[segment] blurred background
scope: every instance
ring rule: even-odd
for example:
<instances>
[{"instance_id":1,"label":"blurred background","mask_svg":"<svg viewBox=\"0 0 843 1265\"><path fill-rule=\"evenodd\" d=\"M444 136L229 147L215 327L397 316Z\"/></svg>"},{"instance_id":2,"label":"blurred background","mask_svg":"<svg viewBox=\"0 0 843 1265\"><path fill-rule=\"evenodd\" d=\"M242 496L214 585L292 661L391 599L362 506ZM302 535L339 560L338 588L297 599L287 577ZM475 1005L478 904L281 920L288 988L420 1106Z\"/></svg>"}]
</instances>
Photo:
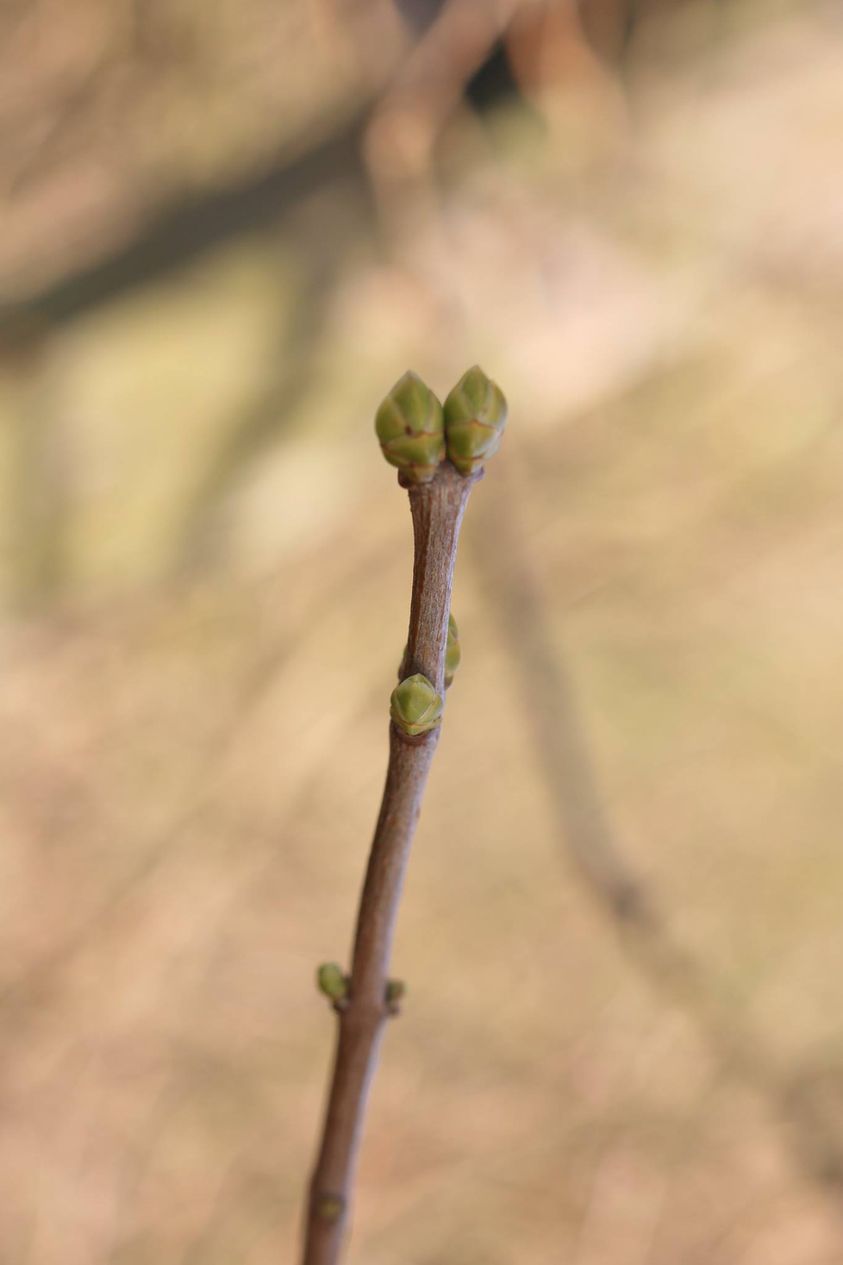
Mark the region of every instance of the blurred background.
<instances>
[{"instance_id":1,"label":"blurred background","mask_svg":"<svg viewBox=\"0 0 843 1265\"><path fill-rule=\"evenodd\" d=\"M374 407L408 366L443 394L475 360L504 386L512 411L505 444L470 503L454 592L464 651L410 866L394 965L410 991L401 1019L389 1026L368 1120L349 1263L383 1265L832 1265L843 1261L843 859L841 855L843 252L843 20L835 0L499 0L214 0L5 0L0 13L0 344L0 895L1 1259L9 1265L254 1265L296 1260L301 1202L321 1115L334 1023L312 981L318 961L344 960L386 763L386 704L406 632L412 546L406 499L376 449Z\"/></svg>"}]
</instances>

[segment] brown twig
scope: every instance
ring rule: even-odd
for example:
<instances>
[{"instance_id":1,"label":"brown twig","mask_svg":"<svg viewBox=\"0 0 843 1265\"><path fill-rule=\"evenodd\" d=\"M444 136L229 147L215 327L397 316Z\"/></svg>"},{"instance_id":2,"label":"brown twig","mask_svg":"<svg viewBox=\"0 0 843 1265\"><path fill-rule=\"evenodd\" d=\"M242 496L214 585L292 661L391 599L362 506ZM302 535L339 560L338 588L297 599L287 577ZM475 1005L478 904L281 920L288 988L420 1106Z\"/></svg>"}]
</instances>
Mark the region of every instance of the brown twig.
<instances>
[{"instance_id":1,"label":"brown twig","mask_svg":"<svg viewBox=\"0 0 843 1265\"><path fill-rule=\"evenodd\" d=\"M348 1219L356 1158L369 1086L375 1069L383 1025L392 1010L387 1002L388 969L395 923L405 870L440 726L416 737L408 737L393 722L390 726L387 776L358 912L347 997L337 1004L338 1035L321 1143L309 1193L303 1263L307 1265L333 1265L338 1259ZM443 463L430 483L408 487L414 534L414 564L409 633L402 674L423 673L444 694L445 655L452 583L460 527L470 491L478 476L462 477L448 461Z\"/></svg>"}]
</instances>

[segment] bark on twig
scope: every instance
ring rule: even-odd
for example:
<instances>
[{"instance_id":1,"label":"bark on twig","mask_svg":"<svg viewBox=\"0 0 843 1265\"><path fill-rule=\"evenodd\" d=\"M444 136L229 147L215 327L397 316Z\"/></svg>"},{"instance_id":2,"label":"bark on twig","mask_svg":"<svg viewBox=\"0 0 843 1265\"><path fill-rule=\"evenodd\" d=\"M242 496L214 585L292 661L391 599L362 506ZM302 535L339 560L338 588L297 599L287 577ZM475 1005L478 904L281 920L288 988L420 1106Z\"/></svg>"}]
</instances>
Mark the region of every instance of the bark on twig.
<instances>
[{"instance_id":1,"label":"bark on twig","mask_svg":"<svg viewBox=\"0 0 843 1265\"><path fill-rule=\"evenodd\" d=\"M355 1165L369 1086L375 1069L384 1022L391 1012L386 997L391 947L404 874L440 727L412 739L391 723L387 776L358 912L348 996L338 1007L337 1042L319 1153L310 1185L303 1265L333 1265L338 1259L348 1220ZM403 673L423 673L443 695L448 622L456 549L466 502L477 476L463 477L446 461L430 483L409 488L415 547L409 633Z\"/></svg>"}]
</instances>

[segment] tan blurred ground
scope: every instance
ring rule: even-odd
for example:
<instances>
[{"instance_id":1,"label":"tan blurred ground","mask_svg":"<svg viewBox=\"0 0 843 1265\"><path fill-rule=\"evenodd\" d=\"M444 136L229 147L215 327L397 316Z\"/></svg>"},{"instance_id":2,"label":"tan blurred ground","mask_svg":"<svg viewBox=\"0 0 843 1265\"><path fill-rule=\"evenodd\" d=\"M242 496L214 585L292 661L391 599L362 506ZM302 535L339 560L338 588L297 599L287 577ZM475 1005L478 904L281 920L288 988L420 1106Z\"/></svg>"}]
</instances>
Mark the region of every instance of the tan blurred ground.
<instances>
[{"instance_id":1,"label":"tan blurred ground","mask_svg":"<svg viewBox=\"0 0 843 1265\"><path fill-rule=\"evenodd\" d=\"M312 196L291 222L243 234L188 268L60 328L32 355L7 360L2 385L2 679L0 683L2 1079L0 1258L5 1265L259 1265L294 1260L301 1196L318 1124L333 1029L312 983L317 961L344 957L385 764L387 699L405 632L411 541L405 498L377 454L370 422L378 398L409 364L442 391L475 359L503 384L512 407L505 449L472 497L455 591L464 651L413 857L394 966L410 987L403 1017L390 1028L371 1105L349 1261L362 1265L835 1265L843 1259L843 975L841 483L843 378L843 26L833 4L700 8L641 37L627 118L588 117L569 150L502 114L482 138L465 120L448 131L434 210L386 252L343 183ZM271 5L218 6L205 26L195 5L174 6L149 67L131 58L107 80L125 129L125 158L114 157L114 123L81 114L78 166L61 147L53 191L10 181L2 275L15 295L129 232L165 190L219 178L268 151L292 107L307 121L326 105L312 68L329 55L312 25L287 38ZM572 868L501 605L515 600L493 565L512 548L539 590L547 634L574 686L582 725L611 830L703 975L706 1001L684 992L621 940ZM73 73L72 41L49 42L59 7L39 4L36 34L16 27L41 75L6 91L7 121L36 115ZM90 3L77 56L116 39L118 11ZM192 80L171 48L206 70ZM324 287L307 280L325 255Z\"/></svg>"}]
</instances>

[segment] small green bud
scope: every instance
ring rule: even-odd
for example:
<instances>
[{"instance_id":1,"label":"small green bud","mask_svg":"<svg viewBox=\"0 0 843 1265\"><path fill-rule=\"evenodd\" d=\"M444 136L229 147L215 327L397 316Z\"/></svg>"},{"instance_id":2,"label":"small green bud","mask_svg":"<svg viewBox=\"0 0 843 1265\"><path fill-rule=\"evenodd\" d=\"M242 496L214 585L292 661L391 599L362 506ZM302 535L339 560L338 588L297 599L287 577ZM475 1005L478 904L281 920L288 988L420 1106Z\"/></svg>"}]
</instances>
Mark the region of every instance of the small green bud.
<instances>
[{"instance_id":1,"label":"small green bud","mask_svg":"<svg viewBox=\"0 0 843 1265\"><path fill-rule=\"evenodd\" d=\"M401 681L392 693L390 701L390 714L395 724L405 733L411 736L419 735L432 729L439 723L443 708L443 701L436 691L432 683L423 674L415 674Z\"/></svg>"},{"instance_id":2,"label":"small green bud","mask_svg":"<svg viewBox=\"0 0 843 1265\"><path fill-rule=\"evenodd\" d=\"M454 466L465 476L479 469L498 449L507 418L507 403L499 387L487 377L479 366L474 366L465 373L447 397L444 407L444 418L448 456Z\"/></svg>"},{"instance_id":3,"label":"small green bud","mask_svg":"<svg viewBox=\"0 0 843 1265\"><path fill-rule=\"evenodd\" d=\"M415 373L408 371L393 387L377 410L375 426L385 460L400 470L409 482L424 483L432 479L438 466L445 456L445 445L442 407L436 396Z\"/></svg>"},{"instance_id":4,"label":"small green bud","mask_svg":"<svg viewBox=\"0 0 843 1265\"><path fill-rule=\"evenodd\" d=\"M461 659L461 650L459 639L458 627L453 615L449 615L448 631L445 660L445 686L449 686L452 682Z\"/></svg>"},{"instance_id":5,"label":"small green bud","mask_svg":"<svg viewBox=\"0 0 843 1265\"><path fill-rule=\"evenodd\" d=\"M341 1195L324 1194L318 1197L315 1207L316 1214L319 1220L329 1225L335 1224L341 1217L345 1209L345 1200Z\"/></svg>"},{"instance_id":6,"label":"small green bud","mask_svg":"<svg viewBox=\"0 0 843 1265\"><path fill-rule=\"evenodd\" d=\"M397 1010L400 1002L406 994L406 986L404 981L399 979L390 979L387 984L386 991L386 1001L387 1007L391 1010Z\"/></svg>"},{"instance_id":7,"label":"small green bud","mask_svg":"<svg viewBox=\"0 0 843 1265\"><path fill-rule=\"evenodd\" d=\"M317 971L317 985L319 990L334 1003L342 1001L348 996L348 980L341 968L337 963L330 962L321 964Z\"/></svg>"}]
</instances>

